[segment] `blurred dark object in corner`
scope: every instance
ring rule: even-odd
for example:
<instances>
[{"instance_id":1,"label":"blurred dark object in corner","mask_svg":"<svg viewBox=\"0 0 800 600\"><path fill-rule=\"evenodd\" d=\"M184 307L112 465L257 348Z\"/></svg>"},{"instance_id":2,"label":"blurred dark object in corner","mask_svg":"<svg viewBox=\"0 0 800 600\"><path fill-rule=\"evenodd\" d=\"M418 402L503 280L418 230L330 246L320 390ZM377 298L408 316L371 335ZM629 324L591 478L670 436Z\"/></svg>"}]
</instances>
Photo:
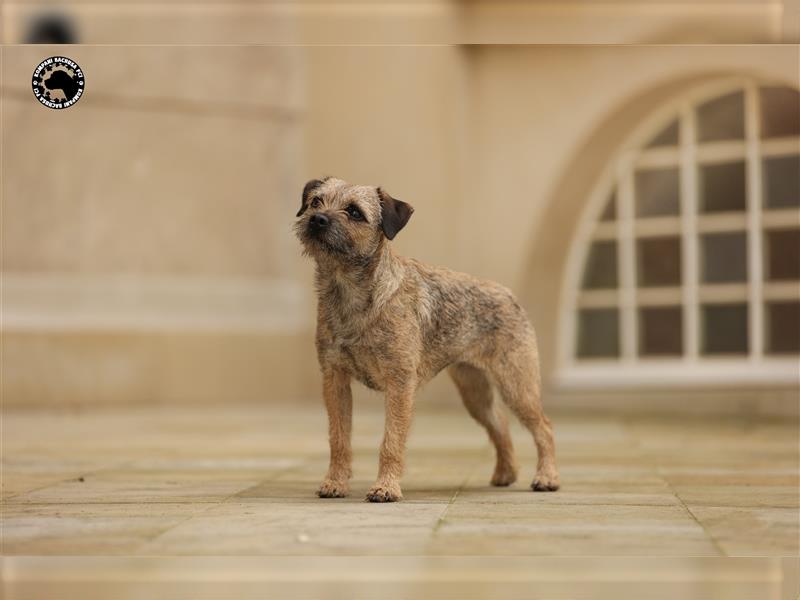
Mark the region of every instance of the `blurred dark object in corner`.
<instances>
[{"instance_id":1,"label":"blurred dark object in corner","mask_svg":"<svg viewBox=\"0 0 800 600\"><path fill-rule=\"evenodd\" d=\"M67 16L63 14L49 12L38 15L32 19L29 26L24 39L24 43L31 44L73 44L77 43L77 35L75 26L72 20Z\"/></svg>"}]
</instances>

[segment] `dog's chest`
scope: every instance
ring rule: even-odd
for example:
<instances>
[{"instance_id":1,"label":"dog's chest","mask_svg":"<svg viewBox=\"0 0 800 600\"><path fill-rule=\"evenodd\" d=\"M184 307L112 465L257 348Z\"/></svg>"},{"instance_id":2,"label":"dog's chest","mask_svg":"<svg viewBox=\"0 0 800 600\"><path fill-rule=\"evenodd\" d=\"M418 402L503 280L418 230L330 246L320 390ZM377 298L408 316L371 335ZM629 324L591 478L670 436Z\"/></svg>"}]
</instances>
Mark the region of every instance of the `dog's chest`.
<instances>
[{"instance_id":1,"label":"dog's chest","mask_svg":"<svg viewBox=\"0 0 800 600\"><path fill-rule=\"evenodd\" d=\"M324 352L323 360L336 365L350 373L353 378L369 388L378 391L386 391L386 367L390 364L393 351L391 341L394 337L391 324L380 316L375 298L369 295L360 294L348 286L331 286L321 302L321 315L323 322L321 341Z\"/></svg>"},{"instance_id":2,"label":"dog's chest","mask_svg":"<svg viewBox=\"0 0 800 600\"><path fill-rule=\"evenodd\" d=\"M370 389L377 391L384 391L386 386L380 362L381 350L374 348L371 344L360 341L340 340L334 338L331 349L332 359L351 374L351 376Z\"/></svg>"}]
</instances>

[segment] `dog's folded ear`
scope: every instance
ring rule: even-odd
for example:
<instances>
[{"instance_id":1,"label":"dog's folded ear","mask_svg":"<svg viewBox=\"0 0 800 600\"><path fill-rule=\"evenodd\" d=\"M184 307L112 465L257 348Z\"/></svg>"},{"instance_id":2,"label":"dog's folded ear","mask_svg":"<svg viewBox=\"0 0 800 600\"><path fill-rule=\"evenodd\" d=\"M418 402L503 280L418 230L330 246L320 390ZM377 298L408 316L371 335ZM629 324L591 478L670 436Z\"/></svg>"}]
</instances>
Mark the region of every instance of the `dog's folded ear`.
<instances>
[{"instance_id":1,"label":"dog's folded ear","mask_svg":"<svg viewBox=\"0 0 800 600\"><path fill-rule=\"evenodd\" d=\"M406 224L414 211L413 207L407 203L392 197L380 188L376 188L379 196L381 204L382 216L381 226L386 237L391 241L396 235Z\"/></svg>"},{"instance_id":2,"label":"dog's folded ear","mask_svg":"<svg viewBox=\"0 0 800 600\"><path fill-rule=\"evenodd\" d=\"M312 179L306 183L303 189L301 201L301 207L295 217L300 217L306 210L309 202L309 198L311 193L324 183L322 180L316 179Z\"/></svg>"}]
</instances>

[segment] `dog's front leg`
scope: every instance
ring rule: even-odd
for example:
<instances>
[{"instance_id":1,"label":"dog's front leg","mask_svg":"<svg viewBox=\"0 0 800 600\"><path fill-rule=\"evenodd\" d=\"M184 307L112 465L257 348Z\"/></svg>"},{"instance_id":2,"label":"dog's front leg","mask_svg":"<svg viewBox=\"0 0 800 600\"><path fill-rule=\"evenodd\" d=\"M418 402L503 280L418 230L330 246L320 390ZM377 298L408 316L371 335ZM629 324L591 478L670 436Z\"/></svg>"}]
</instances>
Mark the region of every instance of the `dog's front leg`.
<instances>
[{"instance_id":1,"label":"dog's front leg","mask_svg":"<svg viewBox=\"0 0 800 600\"><path fill-rule=\"evenodd\" d=\"M385 429L384 438L381 446L378 478L375 484L368 492L366 498L371 502L392 502L402 499L400 484L400 478L403 472L405 447L411 423L414 397L414 386L407 381L401 385L388 388L385 397Z\"/></svg>"},{"instance_id":2,"label":"dog's front leg","mask_svg":"<svg viewBox=\"0 0 800 600\"><path fill-rule=\"evenodd\" d=\"M330 367L323 370L323 396L327 411L329 420L330 463L328 472L317 493L319 497L327 498L346 497L349 492L349 480L352 475L351 433L352 425L352 397L350 383L350 376L344 371Z\"/></svg>"}]
</instances>

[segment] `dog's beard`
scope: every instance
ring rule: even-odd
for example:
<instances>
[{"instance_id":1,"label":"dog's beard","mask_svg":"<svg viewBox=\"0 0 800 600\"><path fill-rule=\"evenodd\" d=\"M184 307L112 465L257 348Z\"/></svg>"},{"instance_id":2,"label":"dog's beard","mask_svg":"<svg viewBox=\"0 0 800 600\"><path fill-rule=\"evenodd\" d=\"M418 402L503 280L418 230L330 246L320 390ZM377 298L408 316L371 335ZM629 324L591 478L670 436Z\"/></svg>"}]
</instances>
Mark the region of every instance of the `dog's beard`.
<instances>
[{"instance_id":1,"label":"dog's beard","mask_svg":"<svg viewBox=\"0 0 800 600\"><path fill-rule=\"evenodd\" d=\"M335 226L326 230L319 232L315 232L303 221L298 221L294 227L296 235L303 245L303 254L315 257L323 254L337 256L341 258L346 258L352 255L352 245L347 235Z\"/></svg>"},{"instance_id":2,"label":"dog's beard","mask_svg":"<svg viewBox=\"0 0 800 600\"><path fill-rule=\"evenodd\" d=\"M372 260L372 254L362 255L354 250L350 237L346 232L335 226L319 233L312 232L305 221L298 221L294 226L295 234L301 242L304 256L320 260L332 259L341 265L352 268L361 268L367 266Z\"/></svg>"}]
</instances>

